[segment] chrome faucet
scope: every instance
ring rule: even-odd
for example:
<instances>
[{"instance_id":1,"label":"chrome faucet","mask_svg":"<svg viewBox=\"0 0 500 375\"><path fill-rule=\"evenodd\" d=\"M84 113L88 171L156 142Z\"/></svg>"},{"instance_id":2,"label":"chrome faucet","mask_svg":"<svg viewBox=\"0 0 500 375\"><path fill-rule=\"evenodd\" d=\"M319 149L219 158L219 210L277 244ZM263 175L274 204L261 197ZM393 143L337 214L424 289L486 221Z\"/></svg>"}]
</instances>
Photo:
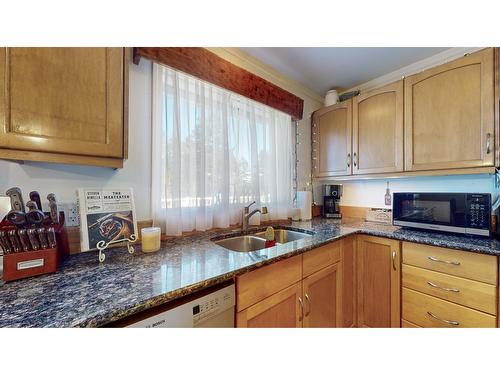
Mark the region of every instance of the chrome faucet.
<instances>
[{"instance_id":1,"label":"chrome faucet","mask_svg":"<svg viewBox=\"0 0 500 375\"><path fill-rule=\"evenodd\" d=\"M262 212L261 209L256 209L251 212L249 212L250 206L251 206L257 202L253 201L253 202L249 204L250 205L244 207L242 219L242 230L244 233L248 232L249 220L252 216L258 212L261 213L265 214L269 211L267 211L267 207L262 207Z\"/></svg>"}]
</instances>

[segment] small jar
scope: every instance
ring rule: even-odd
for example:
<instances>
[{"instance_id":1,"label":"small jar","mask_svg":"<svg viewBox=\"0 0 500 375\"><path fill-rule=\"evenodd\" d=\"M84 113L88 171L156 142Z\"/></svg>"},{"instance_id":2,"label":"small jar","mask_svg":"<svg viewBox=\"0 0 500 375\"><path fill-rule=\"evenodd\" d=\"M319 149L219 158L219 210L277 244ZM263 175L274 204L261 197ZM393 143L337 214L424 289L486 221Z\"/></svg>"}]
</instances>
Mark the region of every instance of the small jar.
<instances>
[{"instance_id":1,"label":"small jar","mask_svg":"<svg viewBox=\"0 0 500 375\"><path fill-rule=\"evenodd\" d=\"M160 249L161 231L160 227L150 227L146 228L141 228L141 243L142 251L147 253L152 252L158 251Z\"/></svg>"}]
</instances>

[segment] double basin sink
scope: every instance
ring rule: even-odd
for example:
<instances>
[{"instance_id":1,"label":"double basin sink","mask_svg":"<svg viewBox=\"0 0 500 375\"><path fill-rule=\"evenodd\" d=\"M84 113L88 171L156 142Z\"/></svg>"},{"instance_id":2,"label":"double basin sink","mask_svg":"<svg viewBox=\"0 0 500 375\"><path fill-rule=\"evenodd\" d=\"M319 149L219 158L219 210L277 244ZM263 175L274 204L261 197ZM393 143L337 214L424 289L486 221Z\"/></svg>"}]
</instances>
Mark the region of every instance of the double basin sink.
<instances>
[{"instance_id":1,"label":"double basin sink","mask_svg":"<svg viewBox=\"0 0 500 375\"><path fill-rule=\"evenodd\" d=\"M230 250L240 252L250 252L264 249L266 240L265 237L265 231L221 239L212 239L213 242L218 245ZM276 243L277 242L282 244L291 242L306 238L311 237L312 233L301 232L289 229L274 229Z\"/></svg>"}]
</instances>

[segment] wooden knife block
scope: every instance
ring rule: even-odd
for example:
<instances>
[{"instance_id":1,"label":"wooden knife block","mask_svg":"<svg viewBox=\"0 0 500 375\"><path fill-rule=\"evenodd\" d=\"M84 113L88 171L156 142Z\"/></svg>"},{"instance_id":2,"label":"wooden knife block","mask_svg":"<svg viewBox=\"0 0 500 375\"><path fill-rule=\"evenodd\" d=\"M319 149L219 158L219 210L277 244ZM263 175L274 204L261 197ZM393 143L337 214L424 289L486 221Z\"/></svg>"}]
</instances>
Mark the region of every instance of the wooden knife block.
<instances>
[{"instance_id":1,"label":"wooden knife block","mask_svg":"<svg viewBox=\"0 0 500 375\"><path fill-rule=\"evenodd\" d=\"M69 256L69 247L67 231L64 224L65 222L64 212L59 212L59 224L52 224L48 217L42 225L47 229L53 226L56 237L56 247L37 250L23 251L16 253L3 254L3 280L7 282L44 274L56 272L60 262ZM4 219L0 224L0 230L19 229Z\"/></svg>"}]
</instances>

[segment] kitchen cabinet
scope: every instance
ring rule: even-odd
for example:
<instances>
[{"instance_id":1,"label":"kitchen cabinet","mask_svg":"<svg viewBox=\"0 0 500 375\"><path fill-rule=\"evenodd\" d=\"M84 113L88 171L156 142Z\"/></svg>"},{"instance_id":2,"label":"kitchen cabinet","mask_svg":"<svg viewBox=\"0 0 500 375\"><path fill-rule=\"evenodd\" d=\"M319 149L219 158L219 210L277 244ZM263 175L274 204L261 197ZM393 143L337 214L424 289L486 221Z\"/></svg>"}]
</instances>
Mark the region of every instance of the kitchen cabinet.
<instances>
[{"instance_id":1,"label":"kitchen cabinet","mask_svg":"<svg viewBox=\"0 0 500 375\"><path fill-rule=\"evenodd\" d=\"M494 82L493 49L489 48L411 76L405 78L405 140L406 170L412 171L494 166Z\"/></svg>"},{"instance_id":2,"label":"kitchen cabinet","mask_svg":"<svg viewBox=\"0 0 500 375\"><path fill-rule=\"evenodd\" d=\"M495 327L497 323L498 285L498 262L497 257L493 256L412 243L403 242L402 302L402 319L407 322L422 327L446 327L450 328L467 327Z\"/></svg>"},{"instance_id":3,"label":"kitchen cabinet","mask_svg":"<svg viewBox=\"0 0 500 375\"><path fill-rule=\"evenodd\" d=\"M313 173L315 177L326 177L346 175L351 174L351 153L352 121L352 100L348 100L316 111L313 116L312 135L312 145Z\"/></svg>"},{"instance_id":4,"label":"kitchen cabinet","mask_svg":"<svg viewBox=\"0 0 500 375\"><path fill-rule=\"evenodd\" d=\"M395 172L403 171L404 165L403 142L403 81L401 80L378 89L367 92L353 98L353 115L352 168L353 174L361 174Z\"/></svg>"},{"instance_id":5,"label":"kitchen cabinet","mask_svg":"<svg viewBox=\"0 0 500 375\"><path fill-rule=\"evenodd\" d=\"M127 89L127 57L125 48L0 48L0 158L65 163L88 164L118 168L123 165L123 159L127 157Z\"/></svg>"},{"instance_id":6,"label":"kitchen cabinet","mask_svg":"<svg viewBox=\"0 0 500 375\"><path fill-rule=\"evenodd\" d=\"M283 260L236 277L236 327L342 327L342 280L341 253L343 240L339 240L307 252L302 255L296 256Z\"/></svg>"},{"instance_id":7,"label":"kitchen cabinet","mask_svg":"<svg viewBox=\"0 0 500 375\"><path fill-rule=\"evenodd\" d=\"M342 240L342 258L341 262L342 270L342 314L343 320L342 327L348 328L356 326L356 307L357 303L356 298L356 241L355 236L350 236Z\"/></svg>"},{"instance_id":8,"label":"kitchen cabinet","mask_svg":"<svg viewBox=\"0 0 500 375\"><path fill-rule=\"evenodd\" d=\"M241 328L245 327L250 328L293 328L302 326L302 303L303 305L301 283L294 284L287 288L277 293L272 295L257 303L238 313L236 317L236 326Z\"/></svg>"},{"instance_id":9,"label":"kitchen cabinet","mask_svg":"<svg viewBox=\"0 0 500 375\"><path fill-rule=\"evenodd\" d=\"M399 241L371 236L359 235L357 241L357 284L358 304L357 309L358 327L375 327L379 328L400 327L400 245Z\"/></svg>"},{"instance_id":10,"label":"kitchen cabinet","mask_svg":"<svg viewBox=\"0 0 500 375\"><path fill-rule=\"evenodd\" d=\"M340 327L342 323L341 304L341 288L339 263L329 266L303 279L304 307L303 327L310 328L327 328Z\"/></svg>"}]
</instances>

